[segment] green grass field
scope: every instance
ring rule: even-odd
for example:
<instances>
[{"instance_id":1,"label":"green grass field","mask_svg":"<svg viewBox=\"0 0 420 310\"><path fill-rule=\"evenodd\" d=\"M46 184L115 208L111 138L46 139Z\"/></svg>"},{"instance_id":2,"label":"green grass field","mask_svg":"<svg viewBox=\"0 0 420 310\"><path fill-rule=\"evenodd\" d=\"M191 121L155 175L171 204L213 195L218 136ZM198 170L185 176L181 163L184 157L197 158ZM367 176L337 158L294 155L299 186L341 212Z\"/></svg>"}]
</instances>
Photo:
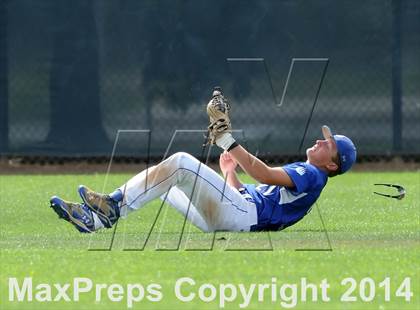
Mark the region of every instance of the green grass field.
<instances>
[{"instance_id":1,"label":"green grass field","mask_svg":"<svg viewBox=\"0 0 420 310\"><path fill-rule=\"evenodd\" d=\"M169 207L163 205L158 220L153 223L162 203L156 201L118 223L116 230L109 229L92 235L80 234L68 223L59 219L49 207L49 196L56 194L71 200L78 200L76 189L79 184L85 184L99 191L104 186L105 175L0 176L0 222L1 226L0 259L0 309L125 309L128 305L126 295L121 296L121 301L111 301L103 290L101 301L95 301L95 290L81 295L79 301L52 301L48 302L30 301L9 301L9 278L17 278L21 286L25 277L32 277L34 293L38 284L73 283L74 278L83 277L91 279L94 284L121 284L125 290L128 284L141 284L145 286L154 283L160 284L161 300L153 302L146 298L133 304L133 309L214 309L219 307L219 285L230 283L237 287L241 282L246 288L253 284L272 284L272 278L276 278L276 301L272 301L271 289L253 294L247 309L280 309L288 304L297 309L420 309L419 239L420 225L420 173L354 173L331 179L311 213L297 224L281 232L269 233L229 233L205 234L186 224L182 238L183 218ZM401 201L379 197L373 194L377 182L398 183L406 187L407 196ZM319 286L324 278L328 283L328 301L322 301L319 288L316 301L312 301L310 291L306 302L302 300L300 283L302 278ZM195 286L185 284L182 288L183 295L197 293L191 302L181 302L174 293L174 283L183 276L195 279ZM198 299L199 286L208 282L217 288L215 301L206 302ZM131 175L115 174L109 177L105 190L110 191L128 179ZM349 277L356 279L356 289L349 294L357 301L340 301L344 293L350 288L350 284L341 285L341 281ZM410 278L411 301L399 296L405 291L395 292L406 277ZM235 301L225 303L226 309L237 309L243 301L238 287ZM280 287L284 284L297 284L296 306L286 298L293 298L293 287L285 288L280 296ZM389 277L389 288L380 282ZM67 290L73 300L73 286ZM226 290L226 295L232 294L232 290ZM52 299L57 294L53 288ZM372 295L372 282L375 290Z\"/></svg>"}]
</instances>

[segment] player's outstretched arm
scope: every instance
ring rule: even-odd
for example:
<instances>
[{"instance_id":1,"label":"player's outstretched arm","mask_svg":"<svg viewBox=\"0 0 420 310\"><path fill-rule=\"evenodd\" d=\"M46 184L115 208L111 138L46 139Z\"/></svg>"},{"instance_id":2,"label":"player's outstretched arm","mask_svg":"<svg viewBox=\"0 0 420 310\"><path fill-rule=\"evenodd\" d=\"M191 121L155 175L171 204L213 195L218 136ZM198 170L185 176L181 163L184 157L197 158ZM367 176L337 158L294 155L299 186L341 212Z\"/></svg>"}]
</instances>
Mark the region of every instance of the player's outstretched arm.
<instances>
[{"instance_id":1,"label":"player's outstretched arm","mask_svg":"<svg viewBox=\"0 0 420 310\"><path fill-rule=\"evenodd\" d=\"M278 185L293 188L295 185L287 173L280 167L273 168L268 166L256 157L244 149L241 145L237 145L229 151L230 156L234 158L236 161L246 173L252 177L257 181L261 183L273 185Z\"/></svg>"},{"instance_id":2,"label":"player's outstretched arm","mask_svg":"<svg viewBox=\"0 0 420 310\"><path fill-rule=\"evenodd\" d=\"M231 133L231 124L229 116L230 105L224 96L220 87L215 87L213 92L212 97L207 106L207 113L209 117L208 136L208 143L215 144L231 155L241 167L244 171L260 183L292 187L296 186L285 171L281 168L271 168L245 150L244 148L237 144ZM229 179L232 184L238 185L238 181L235 173L231 173Z\"/></svg>"}]
</instances>

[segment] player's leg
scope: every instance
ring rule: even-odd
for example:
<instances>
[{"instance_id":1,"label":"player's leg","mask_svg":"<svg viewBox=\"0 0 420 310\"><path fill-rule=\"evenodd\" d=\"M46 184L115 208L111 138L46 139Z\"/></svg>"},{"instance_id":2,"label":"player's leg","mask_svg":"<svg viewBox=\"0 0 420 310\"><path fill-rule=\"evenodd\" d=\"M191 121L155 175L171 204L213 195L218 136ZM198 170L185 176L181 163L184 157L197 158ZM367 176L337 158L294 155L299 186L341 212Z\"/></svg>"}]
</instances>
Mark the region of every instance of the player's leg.
<instances>
[{"instance_id":1,"label":"player's leg","mask_svg":"<svg viewBox=\"0 0 420 310\"><path fill-rule=\"evenodd\" d=\"M108 227L118 218L120 211L116 204L119 200L122 215L143 206L148 202L159 197L175 186L184 192L200 214L208 226L209 230L249 230L250 225L256 224L256 211L255 206L246 201L237 190L228 186L220 175L187 153L176 153L161 163L140 173L131 179L110 196L98 194L81 185L79 192L83 200L93 211L97 212L101 219L105 218L104 225Z\"/></svg>"},{"instance_id":2,"label":"player's leg","mask_svg":"<svg viewBox=\"0 0 420 310\"><path fill-rule=\"evenodd\" d=\"M146 169L133 177L126 183L109 195L99 194L82 185L79 188L79 193L82 199L99 217L106 227L111 227L117 221L120 216L124 217L134 210L136 210L148 202L163 195L172 187L176 185L181 172L179 168L184 158L183 153L176 153L157 165Z\"/></svg>"},{"instance_id":3,"label":"player's leg","mask_svg":"<svg viewBox=\"0 0 420 310\"><path fill-rule=\"evenodd\" d=\"M209 229L206 223L196 208L191 202L184 192L175 186L176 187L172 187L170 191L159 198L169 204L185 217L186 215L188 220L194 225L203 231L207 232Z\"/></svg>"}]
</instances>

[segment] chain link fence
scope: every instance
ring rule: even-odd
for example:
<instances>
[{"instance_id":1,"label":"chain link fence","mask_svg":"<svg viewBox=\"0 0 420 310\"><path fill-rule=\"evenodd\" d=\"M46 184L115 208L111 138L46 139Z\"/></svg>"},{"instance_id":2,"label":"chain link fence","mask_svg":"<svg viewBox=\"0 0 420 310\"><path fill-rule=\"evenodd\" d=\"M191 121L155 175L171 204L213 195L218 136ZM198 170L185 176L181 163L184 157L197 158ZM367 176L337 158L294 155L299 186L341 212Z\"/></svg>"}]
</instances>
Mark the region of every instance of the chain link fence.
<instances>
[{"instance_id":1,"label":"chain link fence","mask_svg":"<svg viewBox=\"0 0 420 310\"><path fill-rule=\"evenodd\" d=\"M85 156L107 157L115 147L115 156L144 158L180 150L198 155L202 154L203 131L207 123L205 107L214 85L220 85L231 102L233 127L238 130L237 136L251 151L268 157L301 155L319 137L321 124L329 124L335 132L347 135L353 139L360 155L394 155L419 156L420 149L420 4L417 0L360 1L277 1L271 0L249 1L203 1L75 0L71 1L43 0L39 1L15 0L0 3L0 75L0 154L5 155L76 157Z\"/></svg>"}]
</instances>

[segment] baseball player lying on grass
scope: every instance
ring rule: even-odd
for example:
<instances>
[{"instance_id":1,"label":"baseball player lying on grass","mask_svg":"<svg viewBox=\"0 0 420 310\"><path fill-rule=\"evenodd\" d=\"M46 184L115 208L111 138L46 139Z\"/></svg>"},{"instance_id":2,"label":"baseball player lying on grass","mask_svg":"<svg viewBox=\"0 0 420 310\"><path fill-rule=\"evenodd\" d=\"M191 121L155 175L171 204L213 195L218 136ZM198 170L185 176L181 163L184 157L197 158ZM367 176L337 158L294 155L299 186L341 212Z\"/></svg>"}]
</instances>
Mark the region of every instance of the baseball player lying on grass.
<instances>
[{"instance_id":1,"label":"baseball player lying on grass","mask_svg":"<svg viewBox=\"0 0 420 310\"><path fill-rule=\"evenodd\" d=\"M351 140L343 135L333 135L327 126L322 126L323 140L317 140L313 147L306 149L307 162L297 162L280 167L270 167L248 152L236 142L231 133L231 126L228 114L230 107L219 88L215 88L207 109L210 120L208 139L210 143L215 144L224 150L220 157L220 166L224 179L215 171L187 153L176 153L160 163L141 172L110 194L101 194L81 185L78 191L84 203L69 202L55 196L50 199L51 206L58 215L71 223L81 232L93 232L103 228L110 228L122 217L145 206L149 202L160 197L185 216L196 226L205 232L216 231L247 231L280 230L296 223L308 213L325 186L328 178L348 171L356 159L356 149ZM261 184L257 186L253 184L242 184L235 173L238 165L249 175Z\"/></svg>"}]
</instances>

